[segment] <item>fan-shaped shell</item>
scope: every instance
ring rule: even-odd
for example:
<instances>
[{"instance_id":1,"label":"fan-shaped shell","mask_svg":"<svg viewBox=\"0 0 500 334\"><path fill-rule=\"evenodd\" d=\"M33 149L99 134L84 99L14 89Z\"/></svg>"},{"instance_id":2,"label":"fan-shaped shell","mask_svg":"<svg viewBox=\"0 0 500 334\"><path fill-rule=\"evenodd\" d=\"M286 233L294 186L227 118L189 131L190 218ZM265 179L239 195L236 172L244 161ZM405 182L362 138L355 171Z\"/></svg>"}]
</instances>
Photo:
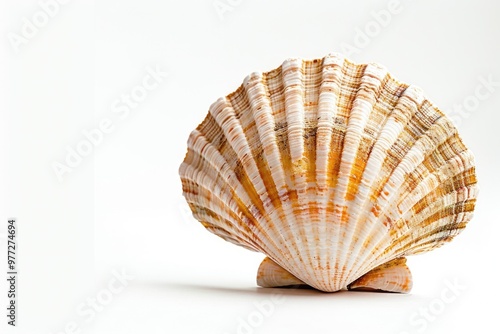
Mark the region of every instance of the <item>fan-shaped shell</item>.
<instances>
[{"instance_id":1,"label":"fan-shaped shell","mask_svg":"<svg viewBox=\"0 0 500 334\"><path fill-rule=\"evenodd\" d=\"M297 280L323 291L335 291L343 289L374 268L401 257L434 249L460 233L471 218L476 196L476 178L472 153L464 146L452 122L428 100L419 89L397 81L382 66L375 64L355 64L335 53L321 59L309 60L289 59L273 71L248 75L237 90L213 103L206 118L191 134L188 140L188 151L179 171L185 196L195 217L210 231L230 242L263 253Z\"/></svg>"}]
</instances>

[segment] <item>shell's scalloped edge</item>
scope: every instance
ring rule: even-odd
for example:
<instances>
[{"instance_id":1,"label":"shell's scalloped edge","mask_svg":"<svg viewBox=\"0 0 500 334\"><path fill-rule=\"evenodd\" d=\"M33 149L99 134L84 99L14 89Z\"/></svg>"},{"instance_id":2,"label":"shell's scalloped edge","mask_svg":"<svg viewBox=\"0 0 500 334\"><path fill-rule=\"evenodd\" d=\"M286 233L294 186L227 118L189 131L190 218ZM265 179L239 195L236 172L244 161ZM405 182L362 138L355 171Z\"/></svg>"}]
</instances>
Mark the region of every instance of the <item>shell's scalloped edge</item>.
<instances>
[{"instance_id":1,"label":"shell's scalloped edge","mask_svg":"<svg viewBox=\"0 0 500 334\"><path fill-rule=\"evenodd\" d=\"M316 62L320 61L324 63L326 60L330 59L339 65L344 64L349 64L357 66L371 66L387 72L386 75L398 85L407 85L406 94L407 94L417 101L421 102L426 101L443 117L449 118L445 112L440 108L438 107L427 98L424 90L420 87L416 85L413 85L399 79L389 72L388 71L387 67L377 62L356 62L338 52L332 52L321 58L309 58L291 57L284 60L281 65L266 71L255 71L247 75L239 86L235 90L224 96L219 98L211 104L210 109L211 109L216 105L229 99L236 94L238 94L251 80L264 77L265 76L270 76L273 72L280 71L287 64L295 62ZM456 125L452 123L454 127Z\"/></svg>"},{"instance_id":2,"label":"shell's scalloped edge","mask_svg":"<svg viewBox=\"0 0 500 334\"><path fill-rule=\"evenodd\" d=\"M278 67L265 71L255 71L247 75L237 89L236 89L225 96L218 99L211 105L214 105L222 100L228 99L238 93L249 82L253 79L268 76L274 72L279 71L285 66L291 63L298 62L316 62L320 61L324 63L326 60L331 59L335 63L339 65L344 64L349 64L357 66L371 66L387 72L387 74L396 84L405 85L410 89L414 91L414 97L420 97L425 95L423 90L417 86L409 84L396 78L388 71L387 67L377 62L369 62L365 63L361 62L356 62L337 52L332 52L321 58L309 58L291 57L284 60ZM438 108L434 106L437 110L444 115L444 113Z\"/></svg>"},{"instance_id":3,"label":"shell's scalloped edge","mask_svg":"<svg viewBox=\"0 0 500 334\"><path fill-rule=\"evenodd\" d=\"M217 105L225 103L235 95L240 93L251 80L261 78L265 76L269 76L274 72L281 71L284 65L294 62L316 62L320 61L323 63L330 59L332 64L337 64L342 67L345 64L349 64L357 66L372 66L379 70L385 71L387 76L398 85L405 85L406 87L405 94L413 99L418 103L428 102L433 109L443 117L449 121L452 127L456 129L456 125L441 108L438 107L431 101L427 97L424 90L420 87L400 80L392 75L385 66L377 62L369 62L365 63L361 62L356 62L346 57L342 53L336 52L331 52L321 58L310 58L290 57L283 61L281 65L267 71L255 71L247 75L239 86L235 90L224 96L219 97L210 105L209 110L213 110ZM198 125L197 129L205 122L206 118Z\"/></svg>"}]
</instances>

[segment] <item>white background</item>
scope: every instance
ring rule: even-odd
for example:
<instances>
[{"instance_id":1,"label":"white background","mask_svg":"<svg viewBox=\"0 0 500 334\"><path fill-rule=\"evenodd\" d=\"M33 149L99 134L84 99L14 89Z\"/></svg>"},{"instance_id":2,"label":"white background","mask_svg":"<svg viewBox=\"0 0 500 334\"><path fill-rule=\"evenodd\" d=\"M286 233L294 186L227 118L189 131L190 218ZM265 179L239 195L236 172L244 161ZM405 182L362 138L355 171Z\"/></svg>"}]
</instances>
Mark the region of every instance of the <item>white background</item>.
<instances>
[{"instance_id":1,"label":"white background","mask_svg":"<svg viewBox=\"0 0 500 334\"><path fill-rule=\"evenodd\" d=\"M495 267L498 259L500 162L499 110L500 104L500 4L496 1L400 1L397 11L378 24L373 13L391 9L388 1L219 1L232 9L219 14L212 0L171 1L75 0L59 5L56 13L45 23L37 0L9 1L1 3L1 118L2 182L1 187L2 255L5 251L6 218L17 217L19 228L19 292L18 327L8 333L373 333L416 333L473 332L480 327L498 328L492 305L500 298ZM177 170L185 154L187 136L204 117L211 102L237 88L248 73L273 69L288 57L319 58L333 51L348 53L355 62L378 62L385 65L396 78L422 87L430 99L458 122L463 139L476 156L480 193L475 216L462 235L441 249L408 259L416 282L410 295L343 292L328 294L307 290L280 290L256 288L255 273L263 255L240 249L207 232L190 216L181 194L181 186ZM95 129L104 118L113 121L113 129L60 183L53 168L54 162L64 163L68 151L86 139L81 131ZM125 118L113 112L113 104L142 83L150 68L168 72L168 76ZM106 290L116 270L135 276L91 319L76 310L90 298L110 296ZM11 42L13 34L22 35L23 26L39 15L44 25L17 47ZM496 82L487 97L475 98L476 89L486 92L481 78ZM6 285L2 278L2 329L5 325ZM255 302L268 304L270 311L262 313ZM461 285L457 293L449 292L448 284ZM459 115L457 107L465 104L469 110ZM371 36L363 40L360 31L367 31ZM427 320L421 313L430 310Z\"/></svg>"}]
</instances>

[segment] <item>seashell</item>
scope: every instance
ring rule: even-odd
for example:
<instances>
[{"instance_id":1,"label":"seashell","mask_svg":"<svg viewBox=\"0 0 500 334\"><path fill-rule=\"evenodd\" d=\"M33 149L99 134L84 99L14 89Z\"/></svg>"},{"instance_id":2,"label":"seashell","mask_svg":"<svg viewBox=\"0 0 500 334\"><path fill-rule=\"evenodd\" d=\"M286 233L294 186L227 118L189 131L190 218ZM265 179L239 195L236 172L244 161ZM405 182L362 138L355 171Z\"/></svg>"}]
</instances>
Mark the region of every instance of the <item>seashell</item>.
<instances>
[{"instance_id":1,"label":"seashell","mask_svg":"<svg viewBox=\"0 0 500 334\"><path fill-rule=\"evenodd\" d=\"M212 104L205 119L189 136L187 154L179 169L184 195L195 217L211 232L232 243L267 255L258 270L257 285L265 287L273 287L305 284L323 291L331 292L343 289L409 292L412 285L411 273L406 265L406 256L432 250L451 240L463 230L472 217L477 194L476 179L473 156L463 143L451 121L427 99L419 88L396 81L383 66L375 64L356 64L337 54L331 54L321 59L310 60L290 59L270 72L250 74L237 90Z\"/></svg>"}]
</instances>

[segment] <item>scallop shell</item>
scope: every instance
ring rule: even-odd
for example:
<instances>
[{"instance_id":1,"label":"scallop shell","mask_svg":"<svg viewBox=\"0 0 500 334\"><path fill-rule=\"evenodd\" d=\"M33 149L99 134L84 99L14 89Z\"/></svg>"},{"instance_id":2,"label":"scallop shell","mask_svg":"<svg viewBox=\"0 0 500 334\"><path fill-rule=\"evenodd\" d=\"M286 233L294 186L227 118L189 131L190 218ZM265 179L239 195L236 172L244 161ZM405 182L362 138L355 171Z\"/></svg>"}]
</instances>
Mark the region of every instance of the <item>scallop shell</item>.
<instances>
[{"instance_id":1,"label":"scallop shell","mask_svg":"<svg viewBox=\"0 0 500 334\"><path fill-rule=\"evenodd\" d=\"M477 194L475 168L472 154L464 145L451 121L426 98L418 88L396 81L383 66L375 64L356 64L337 54L331 54L321 59L310 60L290 59L270 72L250 74L237 90L212 104L205 119L189 136L187 154L179 169L184 195L195 217L211 232L232 243L267 255L258 271L257 284L266 287L305 284L329 293L346 288L409 292L412 284L411 274L406 265L406 256L432 250L451 240L463 230L472 216Z\"/></svg>"}]
</instances>

